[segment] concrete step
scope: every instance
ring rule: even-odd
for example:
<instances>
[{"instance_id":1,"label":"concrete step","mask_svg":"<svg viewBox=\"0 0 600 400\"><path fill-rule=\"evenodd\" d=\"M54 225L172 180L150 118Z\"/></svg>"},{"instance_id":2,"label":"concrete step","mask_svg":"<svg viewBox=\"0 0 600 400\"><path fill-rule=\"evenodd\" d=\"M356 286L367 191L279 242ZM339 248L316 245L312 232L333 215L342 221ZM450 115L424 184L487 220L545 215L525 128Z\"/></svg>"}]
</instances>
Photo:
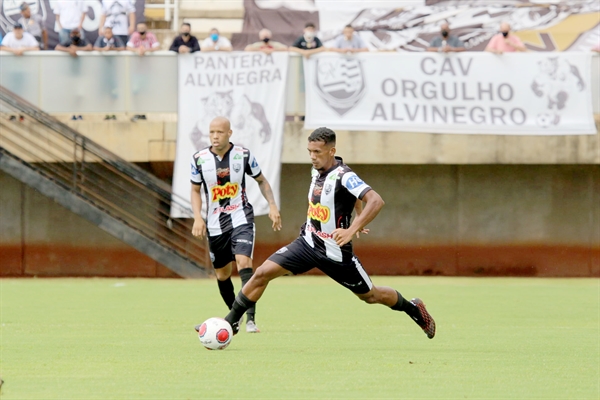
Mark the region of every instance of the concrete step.
<instances>
[{"instance_id":1,"label":"concrete step","mask_svg":"<svg viewBox=\"0 0 600 400\"><path fill-rule=\"evenodd\" d=\"M234 19L243 18L244 12L243 0L180 0L180 15L184 18L209 18Z\"/></svg>"},{"instance_id":2,"label":"concrete step","mask_svg":"<svg viewBox=\"0 0 600 400\"><path fill-rule=\"evenodd\" d=\"M191 23L192 31L200 39L207 37L210 30L215 27L219 30L220 34L230 39L233 34L241 32L243 27L243 19L229 19L221 18L223 19L211 18L190 18L184 17L183 22Z\"/></svg>"}]
</instances>

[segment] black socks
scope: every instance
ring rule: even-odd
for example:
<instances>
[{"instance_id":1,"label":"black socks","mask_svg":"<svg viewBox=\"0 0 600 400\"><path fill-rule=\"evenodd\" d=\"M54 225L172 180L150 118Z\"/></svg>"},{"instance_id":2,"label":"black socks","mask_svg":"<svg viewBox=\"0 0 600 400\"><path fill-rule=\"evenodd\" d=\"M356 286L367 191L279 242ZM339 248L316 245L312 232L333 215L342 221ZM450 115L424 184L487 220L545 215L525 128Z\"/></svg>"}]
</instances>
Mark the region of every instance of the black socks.
<instances>
[{"instance_id":1,"label":"black socks","mask_svg":"<svg viewBox=\"0 0 600 400\"><path fill-rule=\"evenodd\" d=\"M224 301L229 309L231 309L235 299L234 287L230 277L223 281L217 280L219 291Z\"/></svg>"},{"instance_id":2,"label":"black socks","mask_svg":"<svg viewBox=\"0 0 600 400\"><path fill-rule=\"evenodd\" d=\"M421 313L417 306L403 298L403 296L397 291L398 297L398 301L395 305L389 308L398 311L402 311L406 313L420 326L424 324L423 318Z\"/></svg>"},{"instance_id":3,"label":"black socks","mask_svg":"<svg viewBox=\"0 0 600 400\"><path fill-rule=\"evenodd\" d=\"M244 287L248 281L249 281L253 274L253 272L252 268L245 268L238 271L242 282L242 287ZM246 313L248 322L249 321L254 321L255 315L255 306L253 305L252 307L248 308L247 312Z\"/></svg>"},{"instance_id":4,"label":"black socks","mask_svg":"<svg viewBox=\"0 0 600 400\"><path fill-rule=\"evenodd\" d=\"M255 303L249 299L240 291L234 302L230 312L225 318L229 323L232 327L234 323L237 323L246 311L254 307Z\"/></svg>"}]
</instances>

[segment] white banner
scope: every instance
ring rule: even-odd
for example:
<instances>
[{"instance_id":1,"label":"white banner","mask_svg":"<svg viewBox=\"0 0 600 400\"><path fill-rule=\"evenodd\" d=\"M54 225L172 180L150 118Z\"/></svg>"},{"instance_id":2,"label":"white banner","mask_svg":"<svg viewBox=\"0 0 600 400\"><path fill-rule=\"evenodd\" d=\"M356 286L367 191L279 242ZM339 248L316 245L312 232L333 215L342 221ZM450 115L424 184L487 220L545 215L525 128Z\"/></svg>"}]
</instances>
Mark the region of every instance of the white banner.
<instances>
[{"instance_id":1,"label":"white banner","mask_svg":"<svg viewBox=\"0 0 600 400\"><path fill-rule=\"evenodd\" d=\"M334 129L444 133L549 135L596 134L592 108L591 75L591 55L587 53L528 53L495 55L490 53L465 52L450 54L426 53L390 53L347 55L321 53L304 61L306 89L306 112L305 127L310 129L326 126Z\"/></svg>"},{"instance_id":2,"label":"white banner","mask_svg":"<svg viewBox=\"0 0 600 400\"><path fill-rule=\"evenodd\" d=\"M191 210L190 197L191 186L190 179L190 161L193 153L210 145L209 138L209 125L212 119L218 116L226 116L231 122L232 142L250 149L257 159L264 175L270 183L276 200L279 205L279 196L283 127L285 116L285 92L288 64L288 52L278 52L268 55L259 52L251 53L232 52L234 53L213 52L179 56L179 83L178 128L176 156L173 183L174 195L186 199ZM256 182L247 176L246 183L249 202L253 205L255 215L268 214L268 204L262 195ZM173 202L170 216L175 218L192 216L189 211L178 207Z\"/></svg>"}]
</instances>

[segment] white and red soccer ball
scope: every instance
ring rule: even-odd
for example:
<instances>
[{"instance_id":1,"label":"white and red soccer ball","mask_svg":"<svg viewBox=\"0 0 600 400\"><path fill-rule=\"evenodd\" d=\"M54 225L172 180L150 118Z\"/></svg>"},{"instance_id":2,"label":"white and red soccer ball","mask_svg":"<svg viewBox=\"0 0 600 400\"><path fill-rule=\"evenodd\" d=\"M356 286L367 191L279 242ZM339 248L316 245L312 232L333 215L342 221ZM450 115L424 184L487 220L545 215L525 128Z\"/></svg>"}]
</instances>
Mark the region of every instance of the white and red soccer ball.
<instances>
[{"instance_id":1,"label":"white and red soccer ball","mask_svg":"<svg viewBox=\"0 0 600 400\"><path fill-rule=\"evenodd\" d=\"M230 343L233 336L233 332L229 323L225 319L213 317L202 323L198 331L199 340L206 349L213 350L221 350L226 348Z\"/></svg>"}]
</instances>

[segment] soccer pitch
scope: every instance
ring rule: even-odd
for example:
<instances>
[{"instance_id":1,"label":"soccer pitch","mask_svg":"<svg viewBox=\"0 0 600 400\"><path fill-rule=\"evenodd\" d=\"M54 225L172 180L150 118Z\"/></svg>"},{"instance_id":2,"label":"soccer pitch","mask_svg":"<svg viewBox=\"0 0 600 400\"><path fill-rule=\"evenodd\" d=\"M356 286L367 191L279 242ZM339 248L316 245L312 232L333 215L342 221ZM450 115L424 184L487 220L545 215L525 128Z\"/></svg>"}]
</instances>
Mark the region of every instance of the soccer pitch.
<instances>
[{"instance_id":1,"label":"soccer pitch","mask_svg":"<svg viewBox=\"0 0 600 400\"><path fill-rule=\"evenodd\" d=\"M465 278L428 277L373 277L374 284L392 286L408 297L422 297L437 322L437 335L432 341L405 315L382 306L362 304L354 295L325 277L282 277L271 284L257 307L257 321L263 333L250 335L243 329L225 351L207 351L202 347L192 326L212 316L224 316L227 312L213 280L198 281L134 279L1 279L0 373L5 382L1 399L60 399L323 398L600 398L600 288L598 279ZM238 290L239 278L233 278Z\"/></svg>"}]
</instances>

